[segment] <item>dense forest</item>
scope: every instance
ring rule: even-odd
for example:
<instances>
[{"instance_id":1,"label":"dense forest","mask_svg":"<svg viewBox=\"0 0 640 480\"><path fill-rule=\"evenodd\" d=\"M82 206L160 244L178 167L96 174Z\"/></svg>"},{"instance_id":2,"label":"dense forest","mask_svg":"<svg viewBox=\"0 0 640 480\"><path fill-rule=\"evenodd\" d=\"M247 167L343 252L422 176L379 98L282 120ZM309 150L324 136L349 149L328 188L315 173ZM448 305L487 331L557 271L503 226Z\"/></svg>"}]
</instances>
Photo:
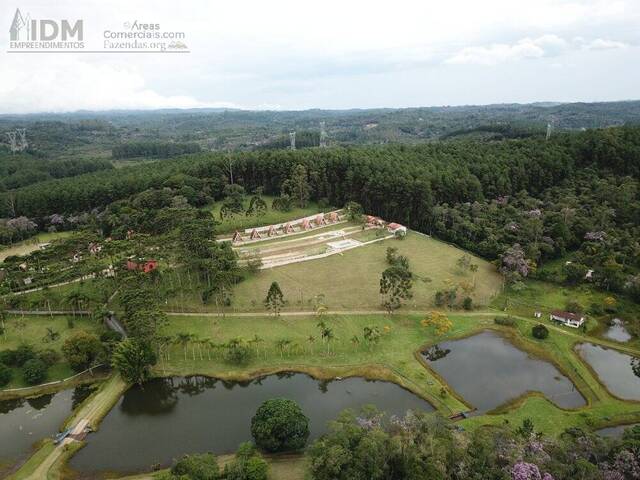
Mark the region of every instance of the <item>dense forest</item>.
<instances>
[{"instance_id":1,"label":"dense forest","mask_svg":"<svg viewBox=\"0 0 640 480\"><path fill-rule=\"evenodd\" d=\"M144 142L129 142L113 147L112 152L113 158L118 159L141 157L146 157L167 158L184 154L195 153L201 151L200 146L196 143L183 143L146 141Z\"/></svg>"},{"instance_id":2,"label":"dense forest","mask_svg":"<svg viewBox=\"0 0 640 480\"><path fill-rule=\"evenodd\" d=\"M101 159L68 159L52 160L45 157L37 151L28 151L13 155L0 151L0 191L10 190L53 179L69 177L100 170L106 170L114 168L110 161Z\"/></svg>"},{"instance_id":3,"label":"dense forest","mask_svg":"<svg viewBox=\"0 0 640 480\"><path fill-rule=\"evenodd\" d=\"M567 281L583 281L587 276L605 289L640 295L640 128L620 127L554 136L548 141L540 137L494 141L461 140L410 146L403 145L295 150L267 150L228 154L211 153L187 155L170 161L95 172L79 176L42 182L3 193L0 204L2 217L26 217L44 228L52 215L67 217L100 212L114 202L123 200L127 209L132 206L143 213L123 217L122 223L147 216L147 226L153 223L144 212L170 206L174 195L195 208L224 197L224 188L232 179L249 193L259 187L264 193L278 196L296 165L304 165L312 199L339 207L351 201L361 204L365 211L455 243L490 259L500 259L513 249L527 265L521 276L535 274L538 265L571 252L578 254L574 265L564 272Z\"/></svg>"}]
</instances>

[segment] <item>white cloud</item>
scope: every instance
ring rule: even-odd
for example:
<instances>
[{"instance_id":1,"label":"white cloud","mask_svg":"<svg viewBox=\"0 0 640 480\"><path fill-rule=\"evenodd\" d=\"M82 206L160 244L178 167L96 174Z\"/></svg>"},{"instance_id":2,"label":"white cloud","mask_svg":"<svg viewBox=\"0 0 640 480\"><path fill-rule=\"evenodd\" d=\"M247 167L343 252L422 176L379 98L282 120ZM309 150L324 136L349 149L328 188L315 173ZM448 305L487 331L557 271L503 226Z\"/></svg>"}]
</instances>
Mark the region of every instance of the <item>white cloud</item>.
<instances>
[{"instance_id":1,"label":"white cloud","mask_svg":"<svg viewBox=\"0 0 640 480\"><path fill-rule=\"evenodd\" d=\"M628 47L628 45L622 42L606 39L598 38L584 45L584 48L588 50L602 50L619 49L623 49Z\"/></svg>"},{"instance_id":2,"label":"white cloud","mask_svg":"<svg viewBox=\"0 0 640 480\"><path fill-rule=\"evenodd\" d=\"M509 61L515 61L556 55L567 48L567 42L563 39L555 35L545 35L534 39L527 38L520 40L514 44L495 44L487 46L466 47L445 61L445 63L454 64L467 64L494 65Z\"/></svg>"},{"instance_id":3,"label":"white cloud","mask_svg":"<svg viewBox=\"0 0 640 480\"><path fill-rule=\"evenodd\" d=\"M3 113L26 112L61 112L82 109L97 110L108 109L196 108L201 107L236 107L228 102L202 102L189 95L164 95L147 86L143 75L133 68L114 65L107 63L91 63L75 59L58 57L51 61L51 56L49 60L40 60L38 69L26 68L24 62L19 60L3 66L3 73L0 79L0 103Z\"/></svg>"},{"instance_id":4,"label":"white cloud","mask_svg":"<svg viewBox=\"0 0 640 480\"><path fill-rule=\"evenodd\" d=\"M466 47L456 53L444 62L448 64L469 64L494 66L501 63L558 56L564 53L580 49L585 50L602 50L623 49L629 47L626 43L608 39L598 38L588 41L577 35L570 42L554 34L547 34L534 39L524 38L512 44L503 43L486 46L476 46Z\"/></svg>"}]
</instances>

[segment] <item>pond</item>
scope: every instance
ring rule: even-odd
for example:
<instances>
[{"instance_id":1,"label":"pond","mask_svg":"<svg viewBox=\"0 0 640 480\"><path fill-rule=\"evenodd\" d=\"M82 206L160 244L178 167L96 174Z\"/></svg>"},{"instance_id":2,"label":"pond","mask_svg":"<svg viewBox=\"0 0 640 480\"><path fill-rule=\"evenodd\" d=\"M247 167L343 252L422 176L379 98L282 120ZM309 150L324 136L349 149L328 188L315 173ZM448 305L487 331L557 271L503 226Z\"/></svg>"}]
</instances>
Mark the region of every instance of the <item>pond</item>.
<instances>
[{"instance_id":1,"label":"pond","mask_svg":"<svg viewBox=\"0 0 640 480\"><path fill-rule=\"evenodd\" d=\"M604 437L615 438L621 438L624 432L628 428L632 428L639 424L630 424L628 425L620 425L609 427L607 427L597 430L596 433Z\"/></svg>"},{"instance_id":2,"label":"pond","mask_svg":"<svg viewBox=\"0 0 640 480\"><path fill-rule=\"evenodd\" d=\"M629 341L632 337L630 333L626 329L623 321L617 318L614 318L610 325L604 333L604 337L608 339L623 343Z\"/></svg>"},{"instance_id":3,"label":"pond","mask_svg":"<svg viewBox=\"0 0 640 480\"><path fill-rule=\"evenodd\" d=\"M26 399L20 399L0 401L0 463L7 464L14 464L29 454L34 443L46 437L50 437L56 434L64 421L76 406L88 396L91 391L90 387L83 386L73 389Z\"/></svg>"},{"instance_id":4,"label":"pond","mask_svg":"<svg viewBox=\"0 0 640 480\"><path fill-rule=\"evenodd\" d=\"M424 352L423 356L431 368L447 381L451 387L477 410L473 413L481 414L493 409L530 391L539 391L561 408L574 408L585 405L585 400L570 380L551 363L534 357L516 347L497 333L486 331L467 338L444 342Z\"/></svg>"},{"instance_id":5,"label":"pond","mask_svg":"<svg viewBox=\"0 0 640 480\"><path fill-rule=\"evenodd\" d=\"M598 376L600 380L612 394L623 399L636 400L640 400L640 378L634 374L631 363L633 357L627 354L622 353L616 350L589 343L584 343L577 346L576 349L582 358L591 366Z\"/></svg>"},{"instance_id":6,"label":"pond","mask_svg":"<svg viewBox=\"0 0 640 480\"><path fill-rule=\"evenodd\" d=\"M85 475L106 470L122 473L145 470L157 463L165 465L183 454L208 451L218 454L233 452L242 441L251 440L250 423L252 416L263 401L277 397L284 397L297 401L310 420L310 439L316 438L326 431L327 422L337 417L338 413L347 408L357 408L366 404L373 404L389 414L403 415L407 410L433 411L433 407L421 398L393 383L352 378L327 382L316 380L304 374L281 374L266 377L248 382L225 382L205 377L155 379L145 384L144 388L134 387L128 390L101 423L98 431L87 438L88 444L71 459L69 466Z\"/></svg>"}]
</instances>

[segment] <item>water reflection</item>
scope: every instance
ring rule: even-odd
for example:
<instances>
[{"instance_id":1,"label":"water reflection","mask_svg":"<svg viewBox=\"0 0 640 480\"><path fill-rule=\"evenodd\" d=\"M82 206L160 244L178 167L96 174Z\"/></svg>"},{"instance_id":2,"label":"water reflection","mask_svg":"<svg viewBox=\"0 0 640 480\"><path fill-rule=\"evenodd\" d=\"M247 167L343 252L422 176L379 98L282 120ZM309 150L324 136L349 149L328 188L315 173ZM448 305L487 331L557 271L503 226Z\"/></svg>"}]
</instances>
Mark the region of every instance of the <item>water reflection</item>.
<instances>
[{"instance_id":1,"label":"water reflection","mask_svg":"<svg viewBox=\"0 0 640 480\"><path fill-rule=\"evenodd\" d=\"M626 329L622 320L615 317L611 322L608 328L604 334L604 337L621 343L628 342L632 337L630 333Z\"/></svg>"},{"instance_id":2,"label":"water reflection","mask_svg":"<svg viewBox=\"0 0 640 480\"><path fill-rule=\"evenodd\" d=\"M633 367L633 363L634 357L616 350L589 343L584 343L577 346L576 348L580 355L594 370L597 374L601 382L615 395L623 399L640 400L640 378L634 374Z\"/></svg>"},{"instance_id":3,"label":"water reflection","mask_svg":"<svg viewBox=\"0 0 640 480\"><path fill-rule=\"evenodd\" d=\"M334 419L339 412L347 408L357 408L365 404L372 404L391 414L403 415L409 409L428 411L434 410L428 403L393 383L368 381L360 378L351 378L338 381L317 381L306 375L287 373L244 382L227 382L204 377L194 377L167 379L155 379L145 384L144 388L132 387L105 418L98 431L90 436L88 444L71 459L71 467L86 474L108 470L122 473L143 470L157 463L166 465L174 458L188 452L210 451L218 454L234 451L241 442L250 439L250 420L260 404L269 398L284 397L297 401L310 419L311 438L315 438L324 432L328 421Z\"/></svg>"},{"instance_id":4,"label":"water reflection","mask_svg":"<svg viewBox=\"0 0 640 480\"><path fill-rule=\"evenodd\" d=\"M14 463L29 454L34 443L44 438L53 436L59 429L74 407L85 398L92 391L90 387L77 387L76 389L63 391L53 394L49 394L27 399L17 399L0 401L0 463Z\"/></svg>"},{"instance_id":5,"label":"water reflection","mask_svg":"<svg viewBox=\"0 0 640 480\"><path fill-rule=\"evenodd\" d=\"M536 358L517 348L504 338L493 332L487 331L467 338L445 342L423 353L430 366L450 384L454 390L477 409L475 413L484 413L501 405L530 391L539 391L559 406L565 408L574 408L585 404L585 400L568 378L549 362Z\"/></svg>"}]
</instances>

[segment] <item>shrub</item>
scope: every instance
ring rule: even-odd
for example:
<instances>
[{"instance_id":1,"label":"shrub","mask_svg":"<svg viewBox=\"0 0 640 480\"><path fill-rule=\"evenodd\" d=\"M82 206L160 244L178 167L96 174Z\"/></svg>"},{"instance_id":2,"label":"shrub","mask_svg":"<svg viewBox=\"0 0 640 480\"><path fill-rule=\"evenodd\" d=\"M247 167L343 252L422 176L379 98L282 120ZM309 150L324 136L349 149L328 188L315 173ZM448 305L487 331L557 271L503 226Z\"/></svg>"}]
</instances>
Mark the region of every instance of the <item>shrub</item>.
<instances>
[{"instance_id":1,"label":"shrub","mask_svg":"<svg viewBox=\"0 0 640 480\"><path fill-rule=\"evenodd\" d=\"M462 305L465 310L472 310L473 306L473 301L471 297L465 297Z\"/></svg>"},{"instance_id":2,"label":"shrub","mask_svg":"<svg viewBox=\"0 0 640 480\"><path fill-rule=\"evenodd\" d=\"M37 357L34 349L31 345L25 344L21 344L15 351L15 366L21 367L28 361Z\"/></svg>"},{"instance_id":3,"label":"shrub","mask_svg":"<svg viewBox=\"0 0 640 480\"><path fill-rule=\"evenodd\" d=\"M247 363L251 357L252 351L248 345L244 342L238 339L234 339L227 343L224 353L224 358L227 362L232 364L239 365Z\"/></svg>"},{"instance_id":4,"label":"shrub","mask_svg":"<svg viewBox=\"0 0 640 480\"><path fill-rule=\"evenodd\" d=\"M251 422L251 432L257 446L268 452L276 452L296 450L302 449L306 444L309 433L309 421L297 403L291 400L282 398L276 398L265 401L258 409Z\"/></svg>"},{"instance_id":5,"label":"shrub","mask_svg":"<svg viewBox=\"0 0 640 480\"><path fill-rule=\"evenodd\" d=\"M44 362L46 366L52 366L60 360L60 354L56 351L52 349L44 349L38 353L38 358Z\"/></svg>"},{"instance_id":6,"label":"shrub","mask_svg":"<svg viewBox=\"0 0 640 480\"><path fill-rule=\"evenodd\" d=\"M446 302L446 296L445 292L441 291L437 291L435 294L434 301L434 305L440 307L444 306Z\"/></svg>"},{"instance_id":7,"label":"shrub","mask_svg":"<svg viewBox=\"0 0 640 480\"><path fill-rule=\"evenodd\" d=\"M110 343L116 343L122 340L122 334L113 330L105 330L100 336L100 341L107 344Z\"/></svg>"},{"instance_id":8,"label":"shrub","mask_svg":"<svg viewBox=\"0 0 640 480\"><path fill-rule=\"evenodd\" d=\"M43 361L37 358L33 358L24 363L23 369L23 376L26 382L31 385L35 385L41 383L46 379L47 375L47 367Z\"/></svg>"},{"instance_id":9,"label":"shrub","mask_svg":"<svg viewBox=\"0 0 640 480\"><path fill-rule=\"evenodd\" d=\"M580 314L583 312L583 308L581 304L577 301L575 300L571 300L566 303L565 309L569 312L575 313L576 314Z\"/></svg>"},{"instance_id":10,"label":"shrub","mask_svg":"<svg viewBox=\"0 0 640 480\"><path fill-rule=\"evenodd\" d=\"M16 366L16 354L15 350L2 350L4 351L0 351L0 363L1 363L8 366Z\"/></svg>"},{"instance_id":11,"label":"shrub","mask_svg":"<svg viewBox=\"0 0 640 480\"><path fill-rule=\"evenodd\" d=\"M216 480L220 478L220 473L216 457L210 453L198 454L185 455L171 467L171 474L177 476L186 476L186 478L193 480Z\"/></svg>"},{"instance_id":12,"label":"shrub","mask_svg":"<svg viewBox=\"0 0 640 480\"><path fill-rule=\"evenodd\" d=\"M259 454L251 443L247 442L240 445L237 452L234 460L229 464L225 468L223 476L225 480L266 480L267 476L268 466L266 462Z\"/></svg>"},{"instance_id":13,"label":"shrub","mask_svg":"<svg viewBox=\"0 0 640 480\"><path fill-rule=\"evenodd\" d=\"M11 380L13 375L11 369L3 363L0 363L0 386L4 386L8 384Z\"/></svg>"},{"instance_id":14,"label":"shrub","mask_svg":"<svg viewBox=\"0 0 640 480\"><path fill-rule=\"evenodd\" d=\"M81 371L91 367L99 363L99 359L104 355L103 347L96 335L83 331L79 331L71 337L67 339L63 345L62 350L65 357L71 366L76 371Z\"/></svg>"},{"instance_id":15,"label":"shrub","mask_svg":"<svg viewBox=\"0 0 640 480\"><path fill-rule=\"evenodd\" d=\"M512 317L508 316L504 317L495 317L494 319L494 323L498 325L513 327L517 326L516 325L516 319Z\"/></svg>"},{"instance_id":16,"label":"shrub","mask_svg":"<svg viewBox=\"0 0 640 480\"><path fill-rule=\"evenodd\" d=\"M532 334L535 338L540 339L542 340L547 338L549 334L547 327L542 324L538 324L533 327L532 328Z\"/></svg>"}]
</instances>

